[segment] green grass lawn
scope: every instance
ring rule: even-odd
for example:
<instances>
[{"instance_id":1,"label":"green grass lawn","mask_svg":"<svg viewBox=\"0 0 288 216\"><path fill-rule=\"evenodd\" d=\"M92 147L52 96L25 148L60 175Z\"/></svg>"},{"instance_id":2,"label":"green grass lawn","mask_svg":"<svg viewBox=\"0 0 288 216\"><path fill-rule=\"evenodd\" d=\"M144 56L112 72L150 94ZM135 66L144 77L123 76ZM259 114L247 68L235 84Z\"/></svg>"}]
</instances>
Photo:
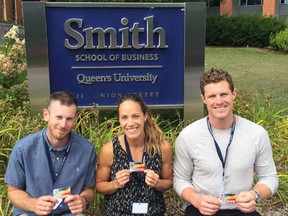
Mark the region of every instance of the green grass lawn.
<instances>
[{"instance_id":1,"label":"green grass lawn","mask_svg":"<svg viewBox=\"0 0 288 216\"><path fill-rule=\"evenodd\" d=\"M277 53L262 49L254 48L228 48L210 47L206 47L205 54L205 71L212 67L225 69L231 74L234 80L235 86L238 91L242 91L243 90L257 94L263 94L271 99L272 103L280 109L288 107L288 54Z\"/></svg>"}]
</instances>

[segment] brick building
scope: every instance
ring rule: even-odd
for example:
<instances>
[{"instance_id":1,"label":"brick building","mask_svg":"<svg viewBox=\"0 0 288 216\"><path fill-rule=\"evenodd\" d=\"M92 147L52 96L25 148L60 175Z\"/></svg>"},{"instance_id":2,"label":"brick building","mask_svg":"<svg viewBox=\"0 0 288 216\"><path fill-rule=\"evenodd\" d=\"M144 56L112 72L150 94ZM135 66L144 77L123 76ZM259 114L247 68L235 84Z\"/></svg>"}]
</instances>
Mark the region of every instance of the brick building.
<instances>
[{"instance_id":1,"label":"brick building","mask_svg":"<svg viewBox=\"0 0 288 216\"><path fill-rule=\"evenodd\" d=\"M232 16L238 15L241 14L250 14L252 13L261 15L266 16L275 16L273 17L288 19L288 0L220 0L220 9L219 13L222 15L226 14Z\"/></svg>"},{"instance_id":2,"label":"brick building","mask_svg":"<svg viewBox=\"0 0 288 216\"><path fill-rule=\"evenodd\" d=\"M0 0L0 22L15 23L19 25L22 25L23 20L22 13L22 0Z\"/></svg>"},{"instance_id":3,"label":"brick building","mask_svg":"<svg viewBox=\"0 0 288 216\"><path fill-rule=\"evenodd\" d=\"M273 16L281 18L285 18L288 19L288 0L213 0L209 1L210 7L208 4L207 10L207 14L216 13L223 15L225 14L233 16L240 14L244 14L255 13L269 16ZM0 0L0 23L14 23L18 25L23 25L22 6L22 1L41 1L45 2L54 1L56 0Z\"/></svg>"},{"instance_id":4,"label":"brick building","mask_svg":"<svg viewBox=\"0 0 288 216\"><path fill-rule=\"evenodd\" d=\"M38 1L47 2L50 0L0 0L0 22L3 23L13 23L19 25L23 25L22 5L22 1Z\"/></svg>"}]
</instances>

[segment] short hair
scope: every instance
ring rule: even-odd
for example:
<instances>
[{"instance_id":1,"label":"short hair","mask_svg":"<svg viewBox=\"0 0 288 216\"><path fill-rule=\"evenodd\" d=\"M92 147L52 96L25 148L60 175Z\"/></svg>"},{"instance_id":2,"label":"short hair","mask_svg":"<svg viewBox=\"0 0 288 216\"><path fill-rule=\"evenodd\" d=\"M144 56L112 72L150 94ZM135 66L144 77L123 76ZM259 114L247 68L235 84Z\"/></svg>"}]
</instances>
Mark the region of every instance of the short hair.
<instances>
[{"instance_id":1,"label":"short hair","mask_svg":"<svg viewBox=\"0 0 288 216\"><path fill-rule=\"evenodd\" d=\"M203 73L203 74L200 80L200 84L201 94L203 95L205 94L204 87L209 84L213 83L217 83L224 80L228 82L230 90L233 92L234 90L234 84L231 75L226 71L222 69L211 68L211 69Z\"/></svg>"},{"instance_id":2,"label":"short hair","mask_svg":"<svg viewBox=\"0 0 288 216\"><path fill-rule=\"evenodd\" d=\"M49 98L48 105L47 107L49 108L52 102L55 101L60 101L60 104L63 105L69 106L74 105L77 107L77 101L73 94L69 92L65 91L58 91L60 92L55 92L51 94Z\"/></svg>"}]
</instances>

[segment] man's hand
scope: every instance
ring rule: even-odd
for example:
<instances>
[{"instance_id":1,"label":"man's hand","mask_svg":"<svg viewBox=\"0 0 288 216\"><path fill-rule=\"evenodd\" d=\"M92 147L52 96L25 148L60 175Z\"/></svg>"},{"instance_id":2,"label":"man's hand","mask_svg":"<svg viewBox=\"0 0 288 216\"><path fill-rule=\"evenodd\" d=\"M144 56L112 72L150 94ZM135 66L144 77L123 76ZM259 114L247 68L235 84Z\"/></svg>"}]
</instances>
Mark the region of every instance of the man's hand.
<instances>
[{"instance_id":1,"label":"man's hand","mask_svg":"<svg viewBox=\"0 0 288 216\"><path fill-rule=\"evenodd\" d=\"M197 200L196 203L197 203L195 207L199 210L201 214L206 215L213 215L219 210L221 206L221 202L216 198L212 196L200 195Z\"/></svg>"},{"instance_id":2,"label":"man's hand","mask_svg":"<svg viewBox=\"0 0 288 216\"><path fill-rule=\"evenodd\" d=\"M84 212L86 208L87 203L84 197L82 197L79 195L70 195L64 199L64 202L67 203L68 206L72 214L76 214Z\"/></svg>"},{"instance_id":3,"label":"man's hand","mask_svg":"<svg viewBox=\"0 0 288 216\"><path fill-rule=\"evenodd\" d=\"M247 192L243 192L239 193L236 199L236 203L237 203L239 210L245 213L248 213L254 211L256 209L256 205L255 194L254 194L251 192L245 191Z\"/></svg>"},{"instance_id":4,"label":"man's hand","mask_svg":"<svg viewBox=\"0 0 288 216\"><path fill-rule=\"evenodd\" d=\"M37 198L35 203L34 212L38 215L48 215L53 209L53 208L57 202L58 204L58 200L52 196L44 196Z\"/></svg>"}]
</instances>

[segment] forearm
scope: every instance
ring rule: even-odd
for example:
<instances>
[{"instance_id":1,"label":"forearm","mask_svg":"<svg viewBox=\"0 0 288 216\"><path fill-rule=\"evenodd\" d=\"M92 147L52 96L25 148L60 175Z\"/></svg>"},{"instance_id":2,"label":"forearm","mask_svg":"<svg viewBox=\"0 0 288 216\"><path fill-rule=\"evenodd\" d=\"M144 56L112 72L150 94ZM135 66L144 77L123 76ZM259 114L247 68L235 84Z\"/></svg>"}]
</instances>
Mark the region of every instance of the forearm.
<instances>
[{"instance_id":1,"label":"forearm","mask_svg":"<svg viewBox=\"0 0 288 216\"><path fill-rule=\"evenodd\" d=\"M81 197L85 197L86 200L90 203L92 203L94 199L94 188L92 187L85 187L81 193L80 194Z\"/></svg>"},{"instance_id":2,"label":"forearm","mask_svg":"<svg viewBox=\"0 0 288 216\"><path fill-rule=\"evenodd\" d=\"M168 179L159 179L158 182L155 187L156 190L164 192L165 191L171 188L172 186L172 180Z\"/></svg>"},{"instance_id":3,"label":"forearm","mask_svg":"<svg viewBox=\"0 0 288 216\"><path fill-rule=\"evenodd\" d=\"M188 187L184 189L183 190L181 194L182 199L190 203L197 208L198 208L196 200L197 201L201 195L196 192L192 187Z\"/></svg>"},{"instance_id":4,"label":"forearm","mask_svg":"<svg viewBox=\"0 0 288 216\"><path fill-rule=\"evenodd\" d=\"M96 184L96 191L101 194L106 195L112 194L117 191L120 187L118 187L117 183L116 185L116 180L113 180L109 182L108 181L98 182Z\"/></svg>"},{"instance_id":5,"label":"forearm","mask_svg":"<svg viewBox=\"0 0 288 216\"><path fill-rule=\"evenodd\" d=\"M259 183L258 185L257 183L253 189L258 192L259 196L260 194L261 199L267 199L271 197L272 196L272 192L269 187L264 184Z\"/></svg>"},{"instance_id":6,"label":"forearm","mask_svg":"<svg viewBox=\"0 0 288 216\"><path fill-rule=\"evenodd\" d=\"M8 197L11 202L12 203L19 208L24 210L26 211L35 212L35 208L37 200L37 198L32 198L29 194L24 191L19 189L14 189L16 190L8 190Z\"/></svg>"}]
</instances>

